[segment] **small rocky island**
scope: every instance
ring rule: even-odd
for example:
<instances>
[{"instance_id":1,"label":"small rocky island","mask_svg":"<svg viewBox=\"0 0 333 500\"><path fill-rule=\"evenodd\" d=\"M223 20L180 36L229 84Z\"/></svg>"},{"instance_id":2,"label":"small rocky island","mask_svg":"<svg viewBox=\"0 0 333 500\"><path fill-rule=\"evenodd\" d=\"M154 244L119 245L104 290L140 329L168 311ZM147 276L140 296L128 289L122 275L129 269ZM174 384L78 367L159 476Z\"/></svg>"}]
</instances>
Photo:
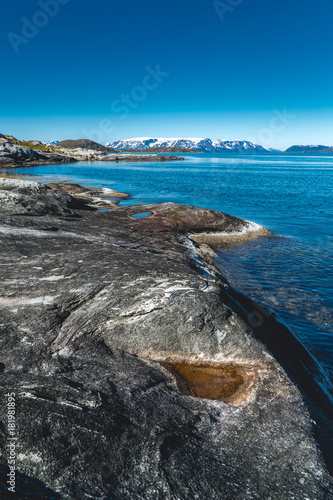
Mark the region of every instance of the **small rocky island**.
<instances>
[{"instance_id":1,"label":"small rocky island","mask_svg":"<svg viewBox=\"0 0 333 500\"><path fill-rule=\"evenodd\" d=\"M315 361L283 325L275 320L274 315L232 289L214 266L214 251L204 239L211 234L228 235L242 234L247 221L218 212L170 203L142 206L118 206L116 201L128 195L107 190L92 190L69 184L48 185L19 180L14 177L0 179L1 287L1 326L0 383L2 393L16 393L16 423L19 434L16 467L17 491L21 498L143 500L233 499L328 500L332 498L333 480L326 467L332 467L332 406L317 380ZM7 463L5 451L1 458L0 498L6 498ZM1 446L6 450L5 405L1 405ZM147 217L133 218L143 212Z\"/></svg>"}]
</instances>

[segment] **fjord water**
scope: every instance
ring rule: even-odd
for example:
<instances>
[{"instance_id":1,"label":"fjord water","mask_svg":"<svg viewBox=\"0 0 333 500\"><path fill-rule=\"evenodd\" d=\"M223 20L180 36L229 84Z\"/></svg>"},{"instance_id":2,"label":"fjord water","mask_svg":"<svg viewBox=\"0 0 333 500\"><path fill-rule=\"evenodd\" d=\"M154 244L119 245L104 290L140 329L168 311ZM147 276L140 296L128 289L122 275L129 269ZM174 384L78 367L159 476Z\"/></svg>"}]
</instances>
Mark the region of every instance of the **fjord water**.
<instances>
[{"instance_id":1,"label":"fjord water","mask_svg":"<svg viewBox=\"0 0 333 500\"><path fill-rule=\"evenodd\" d=\"M141 163L85 162L69 165L44 166L14 170L18 174L26 174L43 181L65 181L110 188L129 193L132 198L121 204L152 203L170 201L223 211L258 223L273 231L271 236L236 245L219 251L219 265L223 274L234 288L246 294L258 302L273 309L316 358L333 383L333 164L333 156L236 156L196 154L185 155L186 161Z\"/></svg>"}]
</instances>

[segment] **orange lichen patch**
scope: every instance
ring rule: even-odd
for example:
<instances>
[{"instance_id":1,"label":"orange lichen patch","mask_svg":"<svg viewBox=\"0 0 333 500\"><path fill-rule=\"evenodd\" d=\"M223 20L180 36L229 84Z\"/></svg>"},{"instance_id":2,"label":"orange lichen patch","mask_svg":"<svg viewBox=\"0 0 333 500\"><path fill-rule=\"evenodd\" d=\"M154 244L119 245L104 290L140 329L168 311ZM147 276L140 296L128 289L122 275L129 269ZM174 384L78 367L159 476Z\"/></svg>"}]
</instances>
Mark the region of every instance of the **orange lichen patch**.
<instances>
[{"instance_id":1,"label":"orange lichen patch","mask_svg":"<svg viewBox=\"0 0 333 500\"><path fill-rule=\"evenodd\" d=\"M206 364L202 365L183 362L176 363L166 362L162 364L177 376L180 388L186 393L196 397L217 400L230 401L236 398L245 386L249 386L246 382L246 372L242 369L232 365L220 365L216 366Z\"/></svg>"}]
</instances>

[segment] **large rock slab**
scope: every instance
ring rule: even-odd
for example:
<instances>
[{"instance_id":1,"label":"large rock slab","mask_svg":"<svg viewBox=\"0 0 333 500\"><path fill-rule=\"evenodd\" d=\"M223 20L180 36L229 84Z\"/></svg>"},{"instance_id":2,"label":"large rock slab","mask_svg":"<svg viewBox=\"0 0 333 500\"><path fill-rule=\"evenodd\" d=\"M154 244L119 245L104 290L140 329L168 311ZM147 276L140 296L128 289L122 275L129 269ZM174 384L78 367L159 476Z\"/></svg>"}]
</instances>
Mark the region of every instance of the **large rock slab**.
<instances>
[{"instance_id":1,"label":"large rock slab","mask_svg":"<svg viewBox=\"0 0 333 500\"><path fill-rule=\"evenodd\" d=\"M333 482L325 463L323 452L314 436L323 436L326 412L318 408L294 376L292 381L266 345L265 335L278 344L279 337L288 339L289 333L261 308L250 301L246 303L197 252L199 248L185 236L193 230L237 230L244 221L225 214L171 204L139 207L153 216L143 219L133 219L134 207L116 207L107 212L97 213L76 202L75 216L67 217L68 203L75 203L75 196L16 181L9 190L18 197L27 196L46 207L53 206L55 196L64 213L46 209L46 214L18 215L14 202L2 203L0 213L1 254L0 261L2 272L0 305L1 323L0 387L2 393L14 392L16 396L16 423L19 434L17 453L18 488L23 496L33 489L35 498L151 500L160 499L327 499L332 498ZM217 399L194 397L170 367L171 363L225 368L241 374L233 398ZM6 472L6 414L2 404L0 428L2 479ZM263 319L259 326L253 319L259 311ZM302 354L290 340L293 351ZM284 356L291 356L286 348Z\"/></svg>"},{"instance_id":2,"label":"large rock slab","mask_svg":"<svg viewBox=\"0 0 333 500\"><path fill-rule=\"evenodd\" d=\"M0 213L3 215L20 215L43 216L50 214L64 216L76 216L76 214L70 207L84 206L84 203L78 204L76 200L71 195L64 192L54 190L50 187L44 184L30 181L15 180L14 178L0 178Z\"/></svg>"}]
</instances>

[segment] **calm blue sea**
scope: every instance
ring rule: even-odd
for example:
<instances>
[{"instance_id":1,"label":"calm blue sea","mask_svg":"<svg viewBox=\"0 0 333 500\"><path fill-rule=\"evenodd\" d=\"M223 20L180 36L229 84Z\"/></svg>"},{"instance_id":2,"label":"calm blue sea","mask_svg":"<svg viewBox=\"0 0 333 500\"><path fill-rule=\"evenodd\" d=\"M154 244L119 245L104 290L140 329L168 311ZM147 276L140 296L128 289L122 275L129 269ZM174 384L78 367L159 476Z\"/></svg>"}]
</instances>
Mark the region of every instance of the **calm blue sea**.
<instances>
[{"instance_id":1,"label":"calm blue sea","mask_svg":"<svg viewBox=\"0 0 333 500\"><path fill-rule=\"evenodd\" d=\"M15 173L27 174L46 181L64 180L85 185L103 186L130 193L132 199L122 204L151 203L170 201L215 209L253 221L273 230L272 236L236 245L219 253L219 266L231 285L264 305L271 307L313 353L333 382L333 184L333 157L313 156L235 156L198 154L185 156L187 160L161 163L90 163L82 162L72 165L45 166L15 170Z\"/></svg>"}]
</instances>

